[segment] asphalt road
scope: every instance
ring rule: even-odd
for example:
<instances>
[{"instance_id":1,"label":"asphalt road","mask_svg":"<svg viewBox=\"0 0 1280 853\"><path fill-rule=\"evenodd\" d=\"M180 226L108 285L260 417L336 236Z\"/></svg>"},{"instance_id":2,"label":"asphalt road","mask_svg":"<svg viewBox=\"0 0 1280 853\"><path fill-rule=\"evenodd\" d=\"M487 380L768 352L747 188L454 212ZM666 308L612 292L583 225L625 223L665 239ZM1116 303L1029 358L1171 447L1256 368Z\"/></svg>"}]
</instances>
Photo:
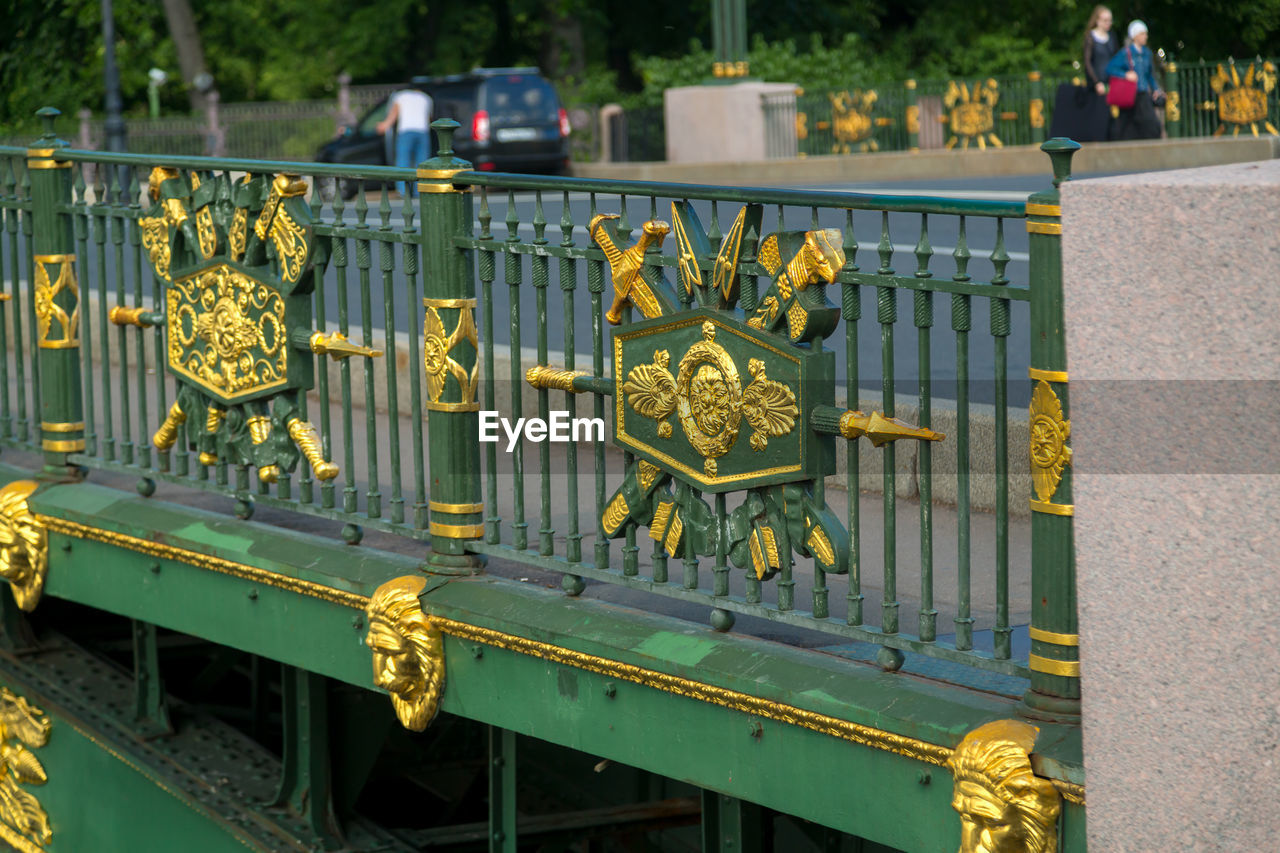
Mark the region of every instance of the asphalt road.
<instances>
[{"instance_id":1,"label":"asphalt road","mask_svg":"<svg viewBox=\"0 0 1280 853\"><path fill-rule=\"evenodd\" d=\"M896 393L918 395L918 332L914 325L913 294L899 292L891 347L877 318L876 288L862 288L862 318L858 323L858 385L875 393L882 389L882 355L892 349ZM374 331L388 327L386 309L391 309L391 327L403 331L420 322L421 306L412 304L399 257L387 280L379 268L379 248L373 250L368 301L362 300L355 246L350 245L345 298L354 340L361 339L363 317ZM545 329L550 350L564 350L567 312L571 317L580 366L590 362L591 322L585 263L575 263L573 295L561 289L559 260L550 259ZM493 289L493 341L499 349L510 344L514 327L522 347L537 346L536 288L531 285L530 255L515 257L522 266L519 287L506 286L504 259L499 257ZM1021 199L1047 183L1042 176L822 186L814 189L977 198ZM540 216L546 223L544 236L550 245L590 245L586 229L594 202L587 193L545 193ZM973 296L968 351L971 400L980 403L994 402L995 345L989 332L990 300ZM930 374L935 398L955 398L957 336L952 330L952 299L943 294L934 297ZM492 233L500 241L514 234L524 243L535 238L536 193L490 192L488 201ZM1026 371L1029 358L1029 312L1027 302L1012 302L1012 333L1008 339L1009 404L1026 405L1031 390ZM935 278L950 278L956 271L955 252L959 235L959 217L933 215L927 221L931 253L927 268ZM888 231L893 250L890 266L901 273L916 273L919 262L915 254L922 224L920 214L892 214L888 218ZM989 281L994 273L990 257L996 239L994 220L969 218L965 224L970 257L967 270L973 281ZM881 214L861 211L852 213L853 233L858 246L854 261L865 272L880 267ZM112 241L108 241L102 266L92 239L80 273L83 287L97 289L105 282L112 305L120 282ZM1025 288L1028 282L1027 235L1020 221L1010 221L1004 229L1005 248L1011 259L1005 271L1012 288ZM769 209L765 210L764 232L813 228L814 212L809 208ZM651 215L670 220L670 199L628 198L626 214L634 236ZM337 269L331 262L324 278L325 318L336 321L340 292ZM847 377L843 325L825 344L836 351L837 378L842 384ZM818 210L817 226L843 228L849 223L844 210ZM125 302L132 303L135 263L126 251L124 269ZM621 213L620 199L603 195L596 200L597 212ZM738 206L721 202L718 211L721 230L728 230ZM376 193L371 193L367 221L374 230L380 225ZM392 197L391 227L403 224L401 201ZM711 204L696 204L703 225L711 227ZM676 250L671 236L662 249L668 256ZM512 296L518 297L519 316L511 316ZM346 222L355 221L354 206L347 204ZM612 296L612 285L606 282L605 305ZM841 296L833 287L829 297L838 304ZM144 296L152 289L144 270ZM571 311L565 312L565 297L572 298Z\"/></svg>"}]
</instances>

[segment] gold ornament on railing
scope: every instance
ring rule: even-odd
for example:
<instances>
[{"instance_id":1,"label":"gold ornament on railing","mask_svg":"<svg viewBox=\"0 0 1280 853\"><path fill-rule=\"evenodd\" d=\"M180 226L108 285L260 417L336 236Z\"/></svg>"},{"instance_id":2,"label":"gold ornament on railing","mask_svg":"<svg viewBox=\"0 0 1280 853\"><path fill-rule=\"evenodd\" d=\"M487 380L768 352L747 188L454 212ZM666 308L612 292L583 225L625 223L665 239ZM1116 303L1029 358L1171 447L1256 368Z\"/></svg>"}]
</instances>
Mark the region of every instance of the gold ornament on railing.
<instances>
[{"instance_id":1,"label":"gold ornament on railing","mask_svg":"<svg viewBox=\"0 0 1280 853\"><path fill-rule=\"evenodd\" d=\"M350 342L346 335L339 332L334 332L327 335L317 331L311 336L310 343L311 351L319 355L328 355L331 359L336 361L355 356L370 358L378 358L383 356L383 350L358 345Z\"/></svg>"},{"instance_id":2,"label":"gold ornament on railing","mask_svg":"<svg viewBox=\"0 0 1280 853\"><path fill-rule=\"evenodd\" d=\"M848 410L840 417L839 424L840 435L847 439L854 439L866 436L876 448L901 439L910 438L928 441L943 441L946 435L924 427L915 427L897 418L887 416L879 412L872 412L869 416L857 410Z\"/></svg>"},{"instance_id":3,"label":"gold ornament on railing","mask_svg":"<svg viewBox=\"0 0 1280 853\"><path fill-rule=\"evenodd\" d=\"M982 82L974 83L972 89L964 82L949 81L943 101L948 112L944 120L949 124L952 135L945 144L947 149L955 148L957 144L967 150L972 140L981 149L986 149L987 143L1000 148L1003 144L993 131L995 118L995 107L999 100L999 85L993 78Z\"/></svg>"},{"instance_id":4,"label":"gold ornament on railing","mask_svg":"<svg viewBox=\"0 0 1280 853\"><path fill-rule=\"evenodd\" d=\"M338 476L340 470L337 464L325 460L322 451L319 438L313 426L309 423L293 417L286 424L290 436L311 466L315 477L320 480L331 480Z\"/></svg>"},{"instance_id":5,"label":"gold ornament on railing","mask_svg":"<svg viewBox=\"0 0 1280 853\"><path fill-rule=\"evenodd\" d=\"M1229 75L1224 65L1220 64L1210 82L1213 90L1217 95L1217 109L1221 123L1214 133L1215 136L1224 134L1230 125L1233 136L1239 135L1241 129L1247 127L1256 138L1259 134L1259 123L1272 135L1280 135L1276 128L1268 119L1268 98L1276 86L1276 67L1269 61L1264 61L1259 69L1251 62L1242 80L1234 61L1230 65Z\"/></svg>"},{"instance_id":6,"label":"gold ornament on railing","mask_svg":"<svg viewBox=\"0 0 1280 853\"><path fill-rule=\"evenodd\" d=\"M667 222L652 220L644 223L641 236L635 245L625 249L620 248L603 228L603 222L620 219L616 214L598 214L589 222L588 231L609 262L614 289L613 301L605 316L611 325L621 324L623 308L630 302L649 320L663 315L662 307L644 277L645 256L651 245L659 249L671 228Z\"/></svg>"},{"instance_id":7,"label":"gold ornament on railing","mask_svg":"<svg viewBox=\"0 0 1280 853\"><path fill-rule=\"evenodd\" d=\"M835 141L832 148L832 153L850 153L856 145L860 151L878 151L878 145L872 137L874 124L872 114L878 95L874 90L855 90L851 95L848 91L828 95L832 108L832 128Z\"/></svg>"},{"instance_id":8,"label":"gold ornament on railing","mask_svg":"<svg viewBox=\"0 0 1280 853\"><path fill-rule=\"evenodd\" d=\"M537 389L551 389L560 390L572 393L577 393L572 385L575 378L591 376L584 371L558 369L540 365L529 368L526 372L526 381L533 387Z\"/></svg>"},{"instance_id":9,"label":"gold ornament on railing","mask_svg":"<svg viewBox=\"0 0 1280 853\"><path fill-rule=\"evenodd\" d=\"M1072 462L1072 449L1066 445L1071 433L1071 421L1064 419L1064 410L1059 398L1047 382L1040 380L1034 389L1030 409L1030 454L1034 489L1040 503L1049 502L1061 482L1064 467Z\"/></svg>"},{"instance_id":10,"label":"gold ornament on railing","mask_svg":"<svg viewBox=\"0 0 1280 853\"><path fill-rule=\"evenodd\" d=\"M176 401L171 407L164 421L152 437L152 444L157 450L164 451L170 450L176 442L179 427L185 423L187 416Z\"/></svg>"}]
</instances>

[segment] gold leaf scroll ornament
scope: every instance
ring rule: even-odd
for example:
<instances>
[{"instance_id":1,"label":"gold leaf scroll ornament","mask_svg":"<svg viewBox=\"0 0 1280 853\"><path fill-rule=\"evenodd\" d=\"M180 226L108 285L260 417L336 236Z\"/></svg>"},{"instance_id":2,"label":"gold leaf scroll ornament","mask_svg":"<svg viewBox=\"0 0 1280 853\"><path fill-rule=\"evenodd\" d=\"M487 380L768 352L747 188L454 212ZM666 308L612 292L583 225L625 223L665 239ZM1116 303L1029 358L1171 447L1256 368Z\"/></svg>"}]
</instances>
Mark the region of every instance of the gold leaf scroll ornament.
<instances>
[{"instance_id":1,"label":"gold leaf scroll ornament","mask_svg":"<svg viewBox=\"0 0 1280 853\"><path fill-rule=\"evenodd\" d=\"M37 487L37 482L19 479L0 488L0 577L9 582L15 601L22 610L29 612L35 608L41 596L48 570L48 548L47 531L30 510L27 500Z\"/></svg>"},{"instance_id":2,"label":"gold leaf scroll ornament","mask_svg":"<svg viewBox=\"0 0 1280 853\"><path fill-rule=\"evenodd\" d=\"M758 452L766 449L768 437L786 435L793 429L799 413L794 392L784 384L766 378L764 363L758 359L751 359L747 368L754 380L745 390L743 396L743 412L748 422L755 430L750 439L751 447Z\"/></svg>"},{"instance_id":3,"label":"gold leaf scroll ornament","mask_svg":"<svg viewBox=\"0 0 1280 853\"><path fill-rule=\"evenodd\" d=\"M43 849L53 839L48 813L34 796L19 785L44 785L49 780L43 765L31 750L45 746L50 738L51 723L42 710L32 706L22 697L5 688L0 688L0 837L16 849L29 853Z\"/></svg>"},{"instance_id":4,"label":"gold leaf scroll ornament","mask_svg":"<svg viewBox=\"0 0 1280 853\"><path fill-rule=\"evenodd\" d=\"M425 304L423 355L429 401L427 406L438 410L474 406L478 380L478 365L474 365L469 371L451 356L452 349L463 341L469 342L474 350L478 348L478 334L474 319L474 301L464 300L465 304L437 306L429 299L423 299ZM453 376L461 391L460 403L441 402L448 376ZM456 326L452 332L447 334L438 307L460 308Z\"/></svg>"},{"instance_id":5,"label":"gold leaf scroll ornament","mask_svg":"<svg viewBox=\"0 0 1280 853\"><path fill-rule=\"evenodd\" d=\"M35 272L34 310L39 331L38 344L40 348L51 349L75 348L79 346L78 332L80 295L74 269L75 255L64 254L60 255L37 255L33 256ZM58 302L63 293L70 294L70 313ZM48 265L59 265L59 271L56 281L51 280L48 269ZM54 326L55 320L57 324L56 335Z\"/></svg>"},{"instance_id":6,"label":"gold leaf scroll ornament","mask_svg":"<svg viewBox=\"0 0 1280 853\"><path fill-rule=\"evenodd\" d=\"M1070 436L1070 420L1065 420L1061 402L1047 382L1039 380L1033 393L1030 410L1030 449L1033 483L1039 501L1048 502L1057 490L1061 480L1063 468L1072 461L1072 449L1065 444Z\"/></svg>"},{"instance_id":7,"label":"gold leaf scroll ornament","mask_svg":"<svg viewBox=\"0 0 1280 853\"><path fill-rule=\"evenodd\" d=\"M666 420L676 409L676 383L668 369L669 355L668 350L656 350L653 364L638 365L629 372L623 389L632 408L641 415L659 421L658 435L663 438L671 437L672 425Z\"/></svg>"},{"instance_id":8,"label":"gold leaf scroll ornament","mask_svg":"<svg viewBox=\"0 0 1280 853\"><path fill-rule=\"evenodd\" d=\"M371 650L375 686L388 691L397 717L404 727L413 731L423 731L437 713L444 686L445 670L442 635L421 608L419 597L426 584L422 577L405 576L386 582L375 591L365 610L369 625L366 644Z\"/></svg>"},{"instance_id":9,"label":"gold leaf scroll ornament","mask_svg":"<svg viewBox=\"0 0 1280 853\"><path fill-rule=\"evenodd\" d=\"M273 180L268 198L254 226L255 233L260 240L271 239L275 245L283 280L295 284L301 277L309 249L305 230L291 217L282 200L304 195L307 189L307 183L296 175L280 174Z\"/></svg>"},{"instance_id":10,"label":"gold leaf scroll ornament","mask_svg":"<svg viewBox=\"0 0 1280 853\"><path fill-rule=\"evenodd\" d=\"M1057 846L1057 822L1061 807L1059 795L1050 781L1033 775L1029 756L1034 747L1038 729L1021 721L999 720L983 725L966 735L947 762L954 779L952 806L961 816L961 836L958 853L1055 853Z\"/></svg>"}]
</instances>

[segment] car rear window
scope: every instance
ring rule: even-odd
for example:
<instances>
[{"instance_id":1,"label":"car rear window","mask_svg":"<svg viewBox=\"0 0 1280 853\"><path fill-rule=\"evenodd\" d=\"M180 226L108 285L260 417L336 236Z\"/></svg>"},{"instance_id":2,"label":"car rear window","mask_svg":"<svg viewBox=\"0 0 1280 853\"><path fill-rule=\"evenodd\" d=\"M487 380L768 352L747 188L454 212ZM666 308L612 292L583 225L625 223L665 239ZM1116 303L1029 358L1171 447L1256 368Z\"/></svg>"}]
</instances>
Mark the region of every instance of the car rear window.
<instances>
[{"instance_id":1,"label":"car rear window","mask_svg":"<svg viewBox=\"0 0 1280 853\"><path fill-rule=\"evenodd\" d=\"M542 78L525 75L508 75L485 81L483 100L492 122L504 124L552 123L558 120L559 101L553 88Z\"/></svg>"}]
</instances>

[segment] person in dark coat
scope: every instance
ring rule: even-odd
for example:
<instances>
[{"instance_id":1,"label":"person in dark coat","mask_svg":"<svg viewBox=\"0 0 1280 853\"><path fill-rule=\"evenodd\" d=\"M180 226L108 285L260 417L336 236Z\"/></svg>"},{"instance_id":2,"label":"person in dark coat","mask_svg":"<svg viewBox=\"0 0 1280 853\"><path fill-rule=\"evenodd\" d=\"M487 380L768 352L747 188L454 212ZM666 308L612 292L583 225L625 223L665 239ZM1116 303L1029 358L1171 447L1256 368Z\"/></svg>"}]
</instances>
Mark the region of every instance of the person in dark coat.
<instances>
[{"instance_id":1,"label":"person in dark coat","mask_svg":"<svg viewBox=\"0 0 1280 853\"><path fill-rule=\"evenodd\" d=\"M1113 15L1107 6L1099 5L1092 10L1083 39L1083 67L1086 77L1085 86L1066 83L1059 86L1056 97L1050 136L1066 136L1080 142L1104 141L1110 138L1112 120L1109 107L1105 101L1107 86L1106 65L1120 47L1119 37L1111 30Z\"/></svg>"},{"instance_id":2,"label":"person in dark coat","mask_svg":"<svg viewBox=\"0 0 1280 853\"><path fill-rule=\"evenodd\" d=\"M1108 78L1106 68L1111 59L1120 49L1120 41L1118 35L1112 31L1113 14L1106 6L1097 5L1091 15L1084 38L1083 49L1084 68L1089 86L1097 95L1105 97Z\"/></svg>"}]
</instances>

